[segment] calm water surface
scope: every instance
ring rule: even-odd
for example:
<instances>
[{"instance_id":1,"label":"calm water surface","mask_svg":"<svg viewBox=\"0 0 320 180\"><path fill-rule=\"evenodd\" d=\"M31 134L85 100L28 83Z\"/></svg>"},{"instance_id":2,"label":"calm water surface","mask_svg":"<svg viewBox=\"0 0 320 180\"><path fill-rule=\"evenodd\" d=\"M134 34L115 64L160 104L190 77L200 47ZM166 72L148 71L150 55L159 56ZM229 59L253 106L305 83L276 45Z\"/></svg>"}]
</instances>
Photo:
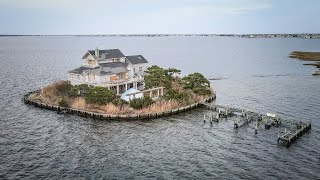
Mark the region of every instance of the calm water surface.
<instances>
[{"instance_id":1,"label":"calm water surface","mask_svg":"<svg viewBox=\"0 0 320 180\"><path fill-rule=\"evenodd\" d=\"M36 179L40 178L57 179L63 178L77 179L81 178L134 179L210 179L215 178L228 179L320 179L320 157L320 78L310 75L315 69L309 66L302 66L303 62L287 58L288 54L294 50L309 51L320 51L320 40L294 39L252 39L209 37L0 37L0 101L0 179ZM223 77L227 79L211 82L217 93L217 103L264 112L273 112L287 118L299 120L310 120L313 124L311 132L298 139L289 149L278 145L276 141L278 132L284 129L274 128L265 131L261 126L257 135L254 135L254 125L244 126L237 130L233 130L233 120L227 120L211 126L203 123L202 118L207 109L198 109L182 114L155 120L138 121L103 121L69 115L59 115L55 112L45 110L26 105L21 102L22 96L29 91L40 87L40 67L46 72L41 75L46 83L67 78L67 71L81 65L81 56L89 49L97 48L120 48L126 55L142 54L153 64L166 67L177 67L185 73L200 72L209 77Z\"/></svg>"}]
</instances>

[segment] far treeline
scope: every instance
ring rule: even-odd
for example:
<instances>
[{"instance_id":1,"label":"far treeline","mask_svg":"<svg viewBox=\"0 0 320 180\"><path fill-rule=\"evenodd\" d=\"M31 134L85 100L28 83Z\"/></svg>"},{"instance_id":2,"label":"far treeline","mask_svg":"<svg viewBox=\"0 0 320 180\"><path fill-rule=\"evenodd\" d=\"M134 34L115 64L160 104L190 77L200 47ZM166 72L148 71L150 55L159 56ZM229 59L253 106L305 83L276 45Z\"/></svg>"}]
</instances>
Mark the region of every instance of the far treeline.
<instances>
[{"instance_id":1,"label":"far treeline","mask_svg":"<svg viewBox=\"0 0 320 180\"><path fill-rule=\"evenodd\" d=\"M29 97L35 100L40 101L45 103L80 109L84 109L104 113L117 113L121 114L128 113L157 112L165 110L168 110L191 104L213 95L213 91L208 80L201 73L195 73L182 77L179 76L180 70L173 68L165 69L155 65L148 68L146 72L146 76L144 77L145 89L148 89L156 87L165 87L164 92L164 96L158 99L154 100L148 96L141 98L134 99L129 102L123 100L116 96L115 92L103 87L95 86L89 86L85 84L72 86L68 81L61 81L44 87L43 94L36 94Z\"/></svg>"}]
</instances>

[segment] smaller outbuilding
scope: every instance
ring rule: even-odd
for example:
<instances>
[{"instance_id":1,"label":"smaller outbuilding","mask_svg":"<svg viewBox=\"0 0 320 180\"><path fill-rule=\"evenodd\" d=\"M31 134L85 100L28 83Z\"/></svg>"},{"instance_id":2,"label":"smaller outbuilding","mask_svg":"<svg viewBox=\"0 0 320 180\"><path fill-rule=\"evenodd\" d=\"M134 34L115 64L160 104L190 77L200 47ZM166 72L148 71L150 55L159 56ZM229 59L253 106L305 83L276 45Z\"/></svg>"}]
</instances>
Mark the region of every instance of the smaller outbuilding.
<instances>
[{"instance_id":1,"label":"smaller outbuilding","mask_svg":"<svg viewBox=\"0 0 320 180\"><path fill-rule=\"evenodd\" d=\"M140 91L136 89L132 88L130 88L121 95L121 99L122 99L128 102L129 101L136 98L143 98L143 92Z\"/></svg>"}]
</instances>

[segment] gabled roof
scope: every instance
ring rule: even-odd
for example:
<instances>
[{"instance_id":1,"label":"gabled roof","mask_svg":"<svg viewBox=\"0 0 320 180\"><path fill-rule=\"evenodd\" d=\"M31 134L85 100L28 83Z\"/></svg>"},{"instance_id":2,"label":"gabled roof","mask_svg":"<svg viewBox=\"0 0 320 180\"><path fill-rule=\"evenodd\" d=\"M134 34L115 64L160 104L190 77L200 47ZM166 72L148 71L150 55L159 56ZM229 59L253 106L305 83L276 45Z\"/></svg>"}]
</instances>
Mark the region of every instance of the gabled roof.
<instances>
[{"instance_id":1,"label":"gabled roof","mask_svg":"<svg viewBox=\"0 0 320 180\"><path fill-rule=\"evenodd\" d=\"M108 75L115 74L123 72L128 72L127 66L129 65L126 63L118 62L114 62L112 63L102 63L98 64L101 66L101 74Z\"/></svg>"},{"instance_id":2,"label":"gabled roof","mask_svg":"<svg viewBox=\"0 0 320 180\"><path fill-rule=\"evenodd\" d=\"M68 71L68 73L81 74L88 71L94 72L92 71L99 71L100 67L90 68L92 67L81 66L81 67Z\"/></svg>"},{"instance_id":3,"label":"gabled roof","mask_svg":"<svg viewBox=\"0 0 320 180\"><path fill-rule=\"evenodd\" d=\"M125 55L118 49L108 49L104 50L99 50L99 57L95 56L95 50L88 50L88 52L83 56L83 60L88 54L92 55L95 60L100 59L107 59L116 58L125 57Z\"/></svg>"},{"instance_id":4,"label":"gabled roof","mask_svg":"<svg viewBox=\"0 0 320 180\"><path fill-rule=\"evenodd\" d=\"M103 63L99 64L99 66L93 68L89 67L87 67L83 66L70 71L69 72L69 73L80 74L85 73L101 75L110 75L119 73L124 72L128 72L127 66L129 65L127 63L115 62L113 63Z\"/></svg>"},{"instance_id":5,"label":"gabled roof","mask_svg":"<svg viewBox=\"0 0 320 180\"><path fill-rule=\"evenodd\" d=\"M148 61L141 55L134 55L132 56L126 56L127 60L131 63L133 64L137 64L148 63Z\"/></svg>"}]
</instances>

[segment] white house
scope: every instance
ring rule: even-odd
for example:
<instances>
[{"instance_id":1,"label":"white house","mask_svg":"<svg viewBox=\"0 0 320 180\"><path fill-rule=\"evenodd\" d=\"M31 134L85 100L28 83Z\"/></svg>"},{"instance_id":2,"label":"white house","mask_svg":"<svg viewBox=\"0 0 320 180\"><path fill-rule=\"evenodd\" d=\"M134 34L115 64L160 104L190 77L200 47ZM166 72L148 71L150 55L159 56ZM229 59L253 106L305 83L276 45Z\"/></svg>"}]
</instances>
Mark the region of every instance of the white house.
<instances>
[{"instance_id":1,"label":"white house","mask_svg":"<svg viewBox=\"0 0 320 180\"><path fill-rule=\"evenodd\" d=\"M69 80L72 85L86 84L94 86L100 86L105 87L116 92L117 95L119 95L131 88L143 90L144 86L143 82L144 72L147 68L148 62L142 55L125 56L119 49L113 49L101 50L97 49L86 52L83 57L84 63L81 67L69 71Z\"/></svg>"}]
</instances>

